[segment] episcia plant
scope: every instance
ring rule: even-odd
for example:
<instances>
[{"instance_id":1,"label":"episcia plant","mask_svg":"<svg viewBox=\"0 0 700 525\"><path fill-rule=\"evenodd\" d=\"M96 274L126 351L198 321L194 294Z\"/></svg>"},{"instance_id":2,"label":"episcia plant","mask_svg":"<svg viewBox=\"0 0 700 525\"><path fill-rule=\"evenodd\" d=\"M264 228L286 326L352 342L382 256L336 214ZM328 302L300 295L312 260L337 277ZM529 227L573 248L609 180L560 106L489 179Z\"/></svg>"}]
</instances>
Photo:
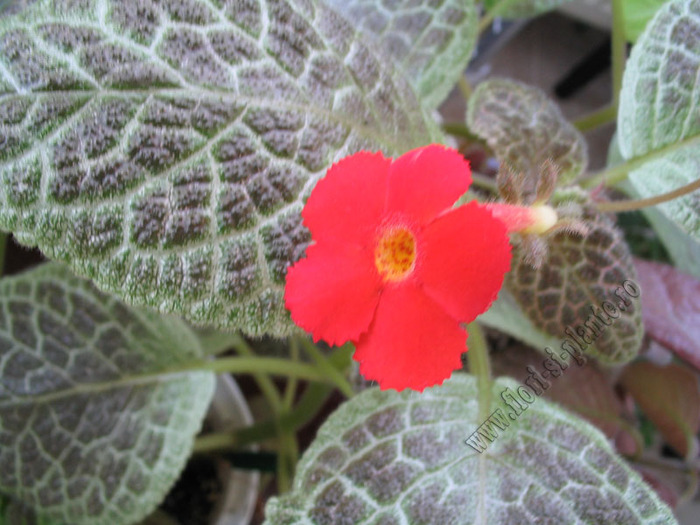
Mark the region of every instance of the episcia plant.
<instances>
[{"instance_id":1,"label":"episcia plant","mask_svg":"<svg viewBox=\"0 0 700 525\"><path fill-rule=\"evenodd\" d=\"M612 104L573 125L539 88L495 77L471 87L462 74L475 50L478 35L496 18L532 17L556 7L564 0L395 0L37 0L2 6L0 21L0 227L22 246L37 247L50 262L0 281L0 522L62 525L178 522L158 508L192 454L241 459L273 450L278 494L266 501L264 521L269 524L404 523L676 523L671 506L692 495L698 464L700 339L696 293L700 293L700 215L693 190L700 187L700 0L612 0ZM220 375L248 375L264 400L257 423L200 434ZM616 220L642 209L654 238L664 244L665 264L632 258L645 249L628 242ZM617 118L607 169L592 174L582 131ZM500 162L495 179L478 173L450 143L466 137ZM467 102L464 125L440 126L434 112L457 83ZM299 460L298 429L335 406ZM676 361L662 366L648 357L673 355ZM335 390L345 396L340 406L326 403ZM278 354L264 353L263 342L277 341ZM252 509L238 510L237 522L248 522ZM239 396L236 409L248 413L245 399ZM660 457L662 443L674 457Z\"/></svg>"}]
</instances>

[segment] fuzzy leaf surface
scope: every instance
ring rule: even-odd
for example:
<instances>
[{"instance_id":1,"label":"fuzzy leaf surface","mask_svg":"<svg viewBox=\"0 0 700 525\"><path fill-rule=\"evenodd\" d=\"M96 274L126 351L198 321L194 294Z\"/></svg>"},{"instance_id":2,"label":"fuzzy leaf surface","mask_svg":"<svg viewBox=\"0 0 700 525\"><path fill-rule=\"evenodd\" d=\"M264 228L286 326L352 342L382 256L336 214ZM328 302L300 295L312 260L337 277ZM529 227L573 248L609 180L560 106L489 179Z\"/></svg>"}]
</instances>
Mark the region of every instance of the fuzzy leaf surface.
<instances>
[{"instance_id":1,"label":"fuzzy leaf surface","mask_svg":"<svg viewBox=\"0 0 700 525\"><path fill-rule=\"evenodd\" d=\"M114 297L97 291L90 282L75 277L66 267L52 263L0 283L0 493L32 509L47 523L116 525L136 522L155 509L180 474L213 394L214 375L208 372L164 373L166 369L201 357L198 341L181 320L127 307Z\"/></svg>"},{"instance_id":2,"label":"fuzzy leaf surface","mask_svg":"<svg viewBox=\"0 0 700 525\"><path fill-rule=\"evenodd\" d=\"M131 302L186 316L193 323L277 335L289 333L293 326L283 307L283 287L287 266L301 257L310 238L299 217L304 199L332 162L364 148L394 154L434 141L434 136L409 85L359 37L348 23L328 7L303 0L171 0L44 0L0 22L0 228L12 231L23 244L37 245L48 257L70 263L73 270Z\"/></svg>"},{"instance_id":3,"label":"fuzzy leaf surface","mask_svg":"<svg viewBox=\"0 0 700 525\"><path fill-rule=\"evenodd\" d=\"M565 119L557 105L540 89L517 82L504 79L493 79L481 83L470 98L467 113L467 126L475 133L484 139L494 151L498 159L509 166L513 171L530 175L538 173L544 161L550 158L560 171L559 181L569 182L584 171L588 162L587 146L583 136Z\"/></svg>"},{"instance_id":4,"label":"fuzzy leaf surface","mask_svg":"<svg viewBox=\"0 0 700 525\"><path fill-rule=\"evenodd\" d=\"M327 4L340 13L361 32L376 40L389 57L396 62L426 107L435 108L445 99L466 67L476 43L478 19L477 3L472 0L461 0L429 1L401 0L389 2L378 2L374 0L325 0Z\"/></svg>"},{"instance_id":5,"label":"fuzzy leaf surface","mask_svg":"<svg viewBox=\"0 0 700 525\"><path fill-rule=\"evenodd\" d=\"M534 523L541 521L576 524L591 523L676 523L671 511L611 449L603 435L592 426L543 399L536 400L519 418L504 418L509 427L501 431L494 424L495 439L482 455L476 452L464 442L479 426L476 379L460 372L442 386L426 389L424 393L366 390L341 406L325 423L300 462L291 493L269 500L266 509L267 524L284 525L354 523L378 524L491 523ZM499 379L492 387L495 400L505 388L517 388L517 381Z\"/></svg>"},{"instance_id":6,"label":"fuzzy leaf surface","mask_svg":"<svg viewBox=\"0 0 700 525\"><path fill-rule=\"evenodd\" d=\"M700 0L682 0L666 3L649 23L633 49L624 73L618 117L618 140L622 156L627 160L647 156L650 160L629 174L629 179L642 197L646 198L670 191L695 180L700 170ZM700 202L696 191L660 205L659 209L695 239L700 241Z\"/></svg>"},{"instance_id":7,"label":"fuzzy leaf surface","mask_svg":"<svg viewBox=\"0 0 700 525\"><path fill-rule=\"evenodd\" d=\"M624 29L625 37L632 42L636 42L642 32L648 23L653 17L660 7L664 4L666 0L623 0L623 9Z\"/></svg>"},{"instance_id":8,"label":"fuzzy leaf surface","mask_svg":"<svg viewBox=\"0 0 700 525\"><path fill-rule=\"evenodd\" d=\"M642 341L643 329L639 297L625 295L621 298L614 294L628 281L637 286L635 269L629 250L620 232L610 218L595 211L592 206L586 205L583 217L591 231L585 236L559 232L548 239L548 250L541 267L534 268L518 255L522 248L516 248L510 273L506 275L506 286L536 327L555 337L573 339L567 330L574 332L573 343L578 340L585 353L608 365L629 362L637 355ZM601 310L604 302L610 302L617 311L617 318L612 318ZM578 331L583 331L587 340L582 338Z\"/></svg>"}]
</instances>

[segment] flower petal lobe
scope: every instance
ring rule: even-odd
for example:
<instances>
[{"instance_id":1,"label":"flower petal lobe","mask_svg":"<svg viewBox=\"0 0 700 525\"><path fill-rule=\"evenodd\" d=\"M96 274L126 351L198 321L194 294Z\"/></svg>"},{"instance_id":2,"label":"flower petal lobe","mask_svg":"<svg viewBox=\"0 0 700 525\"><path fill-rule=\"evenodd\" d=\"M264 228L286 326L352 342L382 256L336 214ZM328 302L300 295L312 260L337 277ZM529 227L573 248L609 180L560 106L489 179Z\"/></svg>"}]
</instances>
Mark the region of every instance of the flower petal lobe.
<instances>
[{"instance_id":1,"label":"flower petal lobe","mask_svg":"<svg viewBox=\"0 0 700 525\"><path fill-rule=\"evenodd\" d=\"M420 391L427 387L440 384L455 370L461 367L461 354L466 351L467 332L437 304L415 286L403 285L394 287L388 287L384 290L369 331L360 338L356 345L354 359L360 363L360 371L366 379L377 380L381 388L401 390L408 388Z\"/></svg>"},{"instance_id":2,"label":"flower petal lobe","mask_svg":"<svg viewBox=\"0 0 700 525\"><path fill-rule=\"evenodd\" d=\"M384 212L387 182L391 159L386 158L380 153L373 153L362 151L339 161L330 168L325 177L319 180L307 201L302 213L305 224L312 233L314 240L319 241L327 240L365 245L371 240Z\"/></svg>"},{"instance_id":3,"label":"flower petal lobe","mask_svg":"<svg viewBox=\"0 0 700 525\"><path fill-rule=\"evenodd\" d=\"M493 216L484 206L472 201L439 217L423 230L424 255L416 279L422 283L425 293L439 304L455 319L461 322L470 322L487 309L497 296L506 273L510 269L511 249L505 225Z\"/></svg>"},{"instance_id":4,"label":"flower petal lobe","mask_svg":"<svg viewBox=\"0 0 700 525\"><path fill-rule=\"evenodd\" d=\"M389 173L387 197L387 211L411 217L421 224L426 224L455 203L467 190L471 182L471 172L468 162L455 150L435 144L407 152L392 163Z\"/></svg>"},{"instance_id":5,"label":"flower petal lobe","mask_svg":"<svg viewBox=\"0 0 700 525\"><path fill-rule=\"evenodd\" d=\"M356 339L370 326L379 299L381 287L378 275L373 266L371 257L365 252L354 247L329 243L321 243L308 246L306 258L299 261L288 270L285 292L285 304L290 311L293 320L301 327L312 334L315 341L322 339L332 345Z\"/></svg>"}]
</instances>

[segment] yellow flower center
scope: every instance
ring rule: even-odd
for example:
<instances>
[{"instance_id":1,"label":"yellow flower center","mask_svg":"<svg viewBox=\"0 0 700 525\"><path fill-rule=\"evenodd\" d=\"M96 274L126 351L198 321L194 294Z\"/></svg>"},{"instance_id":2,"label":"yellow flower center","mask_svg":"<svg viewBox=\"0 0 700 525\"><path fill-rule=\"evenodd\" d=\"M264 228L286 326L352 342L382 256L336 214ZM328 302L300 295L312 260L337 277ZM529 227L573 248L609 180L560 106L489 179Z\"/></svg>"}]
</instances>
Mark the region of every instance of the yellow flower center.
<instances>
[{"instance_id":1,"label":"yellow flower center","mask_svg":"<svg viewBox=\"0 0 700 525\"><path fill-rule=\"evenodd\" d=\"M403 227L392 227L383 231L379 238L375 251L375 264L378 271L385 281L397 281L406 277L414 269L416 257L415 237L409 230Z\"/></svg>"}]
</instances>

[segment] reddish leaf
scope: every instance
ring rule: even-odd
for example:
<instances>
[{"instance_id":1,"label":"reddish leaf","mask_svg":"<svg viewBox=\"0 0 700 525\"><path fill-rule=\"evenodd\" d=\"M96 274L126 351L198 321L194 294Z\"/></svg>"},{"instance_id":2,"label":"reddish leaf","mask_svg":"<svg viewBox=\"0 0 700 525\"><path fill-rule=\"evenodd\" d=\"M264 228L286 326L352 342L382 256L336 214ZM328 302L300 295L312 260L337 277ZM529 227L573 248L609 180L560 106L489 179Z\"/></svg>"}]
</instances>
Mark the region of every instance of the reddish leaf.
<instances>
[{"instance_id":1,"label":"reddish leaf","mask_svg":"<svg viewBox=\"0 0 700 525\"><path fill-rule=\"evenodd\" d=\"M642 290L642 311L644 324L649 335L670 349L681 358L700 370L700 281L693 277L683 273L668 265L636 259L635 263L637 270L639 283Z\"/></svg>"},{"instance_id":2,"label":"reddish leaf","mask_svg":"<svg viewBox=\"0 0 700 525\"><path fill-rule=\"evenodd\" d=\"M544 396L563 405L592 423L612 439L619 435L622 427L622 404L616 395L605 374L594 362L589 361L582 367L572 362L564 365L568 367L564 371L544 354L523 346L511 346L507 350L493 353L494 375L508 375L528 385L537 393L542 392ZM560 375L554 378L552 373L546 369L557 370ZM541 387L545 383L546 391ZM544 372L545 377L541 377Z\"/></svg>"},{"instance_id":3,"label":"reddish leaf","mask_svg":"<svg viewBox=\"0 0 700 525\"><path fill-rule=\"evenodd\" d=\"M668 444L684 457L688 457L691 452L696 449L694 436L700 427L700 392L696 375L690 370L678 364L663 366L656 365L650 362L640 361L626 367L619 381L633 397L641 409L656 426Z\"/></svg>"},{"instance_id":4,"label":"reddish leaf","mask_svg":"<svg viewBox=\"0 0 700 525\"><path fill-rule=\"evenodd\" d=\"M678 503L679 495L676 489L661 476L655 474L649 469L635 466L635 468L647 483L652 487L659 497L673 509L675 509Z\"/></svg>"}]
</instances>

